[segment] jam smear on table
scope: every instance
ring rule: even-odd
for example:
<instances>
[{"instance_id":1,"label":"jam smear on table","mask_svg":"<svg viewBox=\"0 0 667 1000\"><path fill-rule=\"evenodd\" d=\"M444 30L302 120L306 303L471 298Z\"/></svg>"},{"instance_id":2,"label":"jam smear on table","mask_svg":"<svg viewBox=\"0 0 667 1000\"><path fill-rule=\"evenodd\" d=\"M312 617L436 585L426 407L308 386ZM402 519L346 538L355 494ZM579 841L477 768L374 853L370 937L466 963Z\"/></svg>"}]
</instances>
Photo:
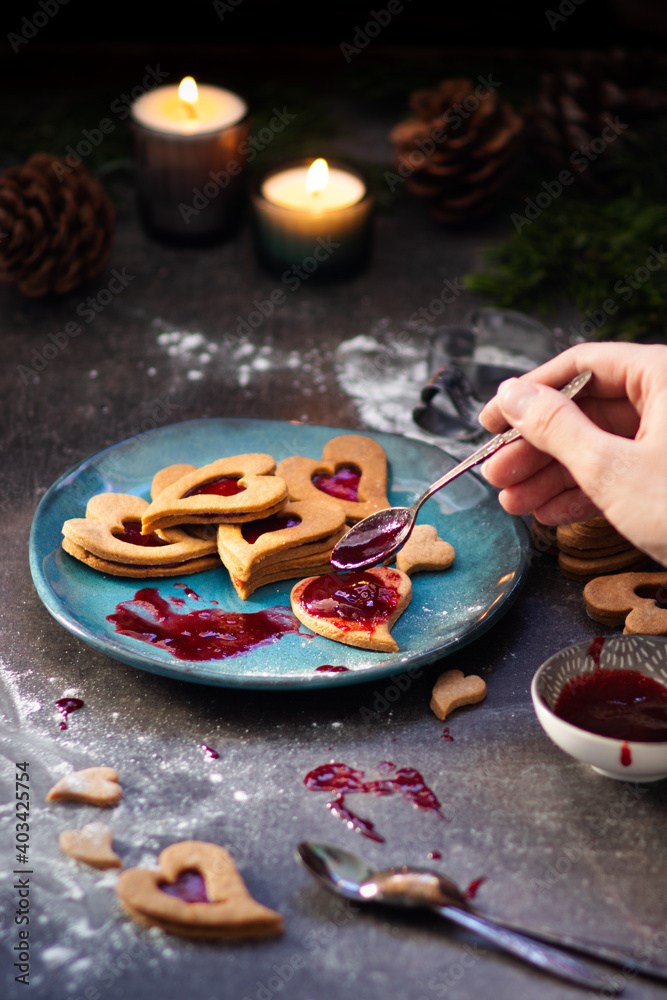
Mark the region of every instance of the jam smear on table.
<instances>
[{"instance_id":1,"label":"jam smear on table","mask_svg":"<svg viewBox=\"0 0 667 1000\"><path fill-rule=\"evenodd\" d=\"M349 830L360 834L378 843L384 843L385 839L375 829L375 824L370 820L359 816L351 811L345 804L345 800L343 795L339 795L326 804L331 814L343 820Z\"/></svg>"},{"instance_id":2,"label":"jam smear on table","mask_svg":"<svg viewBox=\"0 0 667 1000\"><path fill-rule=\"evenodd\" d=\"M146 547L158 547L170 544L153 532L145 535L141 534L141 521L137 520L128 520L123 522L123 532L113 532L113 536L122 541L135 545Z\"/></svg>"},{"instance_id":3,"label":"jam smear on table","mask_svg":"<svg viewBox=\"0 0 667 1000\"><path fill-rule=\"evenodd\" d=\"M454 742L454 737L450 734L449 727L445 727L441 734L441 738L448 742Z\"/></svg>"},{"instance_id":4,"label":"jam smear on table","mask_svg":"<svg viewBox=\"0 0 667 1000\"><path fill-rule=\"evenodd\" d=\"M276 531L285 528L291 528L296 526L301 523L301 518L295 515L289 514L276 514L263 518L243 523L241 527L241 533L246 542L253 545L263 534Z\"/></svg>"},{"instance_id":5,"label":"jam smear on table","mask_svg":"<svg viewBox=\"0 0 667 1000\"><path fill-rule=\"evenodd\" d=\"M333 620L341 631L362 630L371 633L392 614L399 600L399 588L387 585L386 581L369 570L327 574L314 578L305 588L300 599L301 606L314 617Z\"/></svg>"},{"instance_id":6,"label":"jam smear on table","mask_svg":"<svg viewBox=\"0 0 667 1000\"><path fill-rule=\"evenodd\" d=\"M315 672L330 673L349 672L349 668L345 666L341 665L328 665L324 664L326 665L321 665L315 668Z\"/></svg>"},{"instance_id":7,"label":"jam smear on table","mask_svg":"<svg viewBox=\"0 0 667 1000\"><path fill-rule=\"evenodd\" d=\"M205 880L198 870L186 870L181 872L173 883L165 882L158 883L159 889L167 894L178 898L188 903L202 902L207 903L211 902L206 892Z\"/></svg>"},{"instance_id":8,"label":"jam smear on table","mask_svg":"<svg viewBox=\"0 0 667 1000\"><path fill-rule=\"evenodd\" d=\"M471 881L471 882L467 888L463 891L463 895L466 900L474 900L481 885L487 880L487 876L481 876Z\"/></svg>"},{"instance_id":9,"label":"jam smear on table","mask_svg":"<svg viewBox=\"0 0 667 1000\"><path fill-rule=\"evenodd\" d=\"M162 597L156 588L146 587L137 591L133 600L122 602L117 605L114 614L107 616L107 620L113 624L116 632L165 650L178 659L202 661L227 658L245 653L258 646L274 642L286 633L298 631L299 623L289 608L277 606L253 613L226 612L216 608L202 608L179 614L167 598ZM199 597L191 591L188 596Z\"/></svg>"},{"instance_id":10,"label":"jam smear on table","mask_svg":"<svg viewBox=\"0 0 667 1000\"><path fill-rule=\"evenodd\" d=\"M208 759L219 759L220 755L216 750L210 747L206 744L202 744L200 748L204 753L205 757Z\"/></svg>"},{"instance_id":11,"label":"jam smear on table","mask_svg":"<svg viewBox=\"0 0 667 1000\"><path fill-rule=\"evenodd\" d=\"M556 702L554 713L565 721L593 733L626 741L649 742L667 742L667 687L639 671L601 668L593 673L581 674L569 680L563 688Z\"/></svg>"},{"instance_id":12,"label":"jam smear on table","mask_svg":"<svg viewBox=\"0 0 667 1000\"><path fill-rule=\"evenodd\" d=\"M358 502L358 488L361 476L361 470L353 465L342 465L333 473L317 473L312 476L311 481L318 490L337 499L349 501Z\"/></svg>"},{"instance_id":13,"label":"jam smear on table","mask_svg":"<svg viewBox=\"0 0 667 1000\"><path fill-rule=\"evenodd\" d=\"M596 668L600 668L600 657L602 648L605 642L605 637L599 636L593 639L587 651L587 655L592 655Z\"/></svg>"},{"instance_id":14,"label":"jam smear on table","mask_svg":"<svg viewBox=\"0 0 667 1000\"><path fill-rule=\"evenodd\" d=\"M240 476L223 476L191 488L183 496L183 498L204 494L208 495L233 496L245 491L246 487L239 484Z\"/></svg>"},{"instance_id":15,"label":"jam smear on table","mask_svg":"<svg viewBox=\"0 0 667 1000\"><path fill-rule=\"evenodd\" d=\"M308 790L334 792L334 799L327 803L327 808L346 823L348 828L378 842L384 842L384 838L376 831L372 822L351 812L345 803L345 795L353 793L373 794L380 796L399 794L418 808L432 812L442 817L439 801L417 770L409 767L397 768L392 762L384 761L377 766L377 770L384 773L381 778L364 780L364 772L353 768L342 762L322 765L310 771L303 781Z\"/></svg>"},{"instance_id":16,"label":"jam smear on table","mask_svg":"<svg viewBox=\"0 0 667 1000\"><path fill-rule=\"evenodd\" d=\"M427 858L430 860L437 860L442 858L442 854L439 850L435 849L427 853Z\"/></svg>"},{"instance_id":17,"label":"jam smear on table","mask_svg":"<svg viewBox=\"0 0 667 1000\"><path fill-rule=\"evenodd\" d=\"M60 724L60 729L65 730L69 727L67 722L69 714L80 709L84 706L84 700L74 697L64 697L54 702L57 708L62 717Z\"/></svg>"}]
</instances>

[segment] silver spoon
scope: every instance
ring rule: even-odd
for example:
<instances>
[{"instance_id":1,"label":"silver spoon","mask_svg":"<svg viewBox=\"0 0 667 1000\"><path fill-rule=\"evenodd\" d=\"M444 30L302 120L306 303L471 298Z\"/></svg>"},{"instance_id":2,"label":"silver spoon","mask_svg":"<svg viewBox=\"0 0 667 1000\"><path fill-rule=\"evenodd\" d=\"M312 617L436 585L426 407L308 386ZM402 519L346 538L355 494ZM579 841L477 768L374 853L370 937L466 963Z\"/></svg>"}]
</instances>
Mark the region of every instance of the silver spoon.
<instances>
[{"instance_id":1,"label":"silver spoon","mask_svg":"<svg viewBox=\"0 0 667 1000\"><path fill-rule=\"evenodd\" d=\"M373 513L352 527L333 549L330 561L335 568L341 570L355 570L369 567L386 559L397 551L407 540L413 528L418 511L427 499L464 472L482 462L502 447L521 436L518 430L512 428L491 439L430 486L411 507L393 507ZM575 397L591 378L593 372L587 371L576 377L560 390L569 398Z\"/></svg>"},{"instance_id":2,"label":"silver spoon","mask_svg":"<svg viewBox=\"0 0 667 1000\"><path fill-rule=\"evenodd\" d=\"M426 907L484 938L526 962L554 975L580 985L620 993L623 987L572 956L549 945L541 945L531 937L475 911L454 883L435 872L405 867L378 872L357 855L330 844L315 842L302 842L297 849L297 856L309 872L328 888L347 898L360 902L373 902L406 907ZM552 941L560 943L560 939L553 934Z\"/></svg>"}]
</instances>

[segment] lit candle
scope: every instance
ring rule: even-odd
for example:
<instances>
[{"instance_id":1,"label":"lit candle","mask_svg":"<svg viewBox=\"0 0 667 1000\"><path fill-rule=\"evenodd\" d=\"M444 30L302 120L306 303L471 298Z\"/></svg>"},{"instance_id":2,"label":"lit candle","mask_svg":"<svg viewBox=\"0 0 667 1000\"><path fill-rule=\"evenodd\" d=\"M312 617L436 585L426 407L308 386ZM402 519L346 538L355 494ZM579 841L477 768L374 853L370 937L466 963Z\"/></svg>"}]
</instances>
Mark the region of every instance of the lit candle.
<instances>
[{"instance_id":1,"label":"lit candle","mask_svg":"<svg viewBox=\"0 0 667 1000\"><path fill-rule=\"evenodd\" d=\"M342 276L356 271L365 263L370 249L371 219L373 200L367 181L360 172L348 165L328 164L323 158L310 162L300 162L275 169L257 179L253 187L253 204L258 253L271 270L284 272L291 266L322 277Z\"/></svg>"},{"instance_id":2,"label":"lit candle","mask_svg":"<svg viewBox=\"0 0 667 1000\"><path fill-rule=\"evenodd\" d=\"M192 77L186 77L179 84L159 87L142 95L132 106L132 119L137 160L138 188L141 213L148 230L158 237L176 239L183 242L199 242L229 235L236 228L242 202L242 180L249 130L248 107L243 99L230 91L210 85L198 85Z\"/></svg>"}]
</instances>

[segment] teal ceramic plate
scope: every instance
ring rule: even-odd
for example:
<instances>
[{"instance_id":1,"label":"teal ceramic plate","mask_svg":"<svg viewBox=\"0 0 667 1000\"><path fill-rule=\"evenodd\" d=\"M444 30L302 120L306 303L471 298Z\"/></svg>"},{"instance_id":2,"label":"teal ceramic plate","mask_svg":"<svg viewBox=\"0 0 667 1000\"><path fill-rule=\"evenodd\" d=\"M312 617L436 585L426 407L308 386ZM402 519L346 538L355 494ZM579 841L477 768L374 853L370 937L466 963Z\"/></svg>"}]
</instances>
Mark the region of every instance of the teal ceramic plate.
<instances>
[{"instance_id":1,"label":"teal ceramic plate","mask_svg":"<svg viewBox=\"0 0 667 1000\"><path fill-rule=\"evenodd\" d=\"M187 584L204 601L217 601L222 609L250 612L278 605L288 606L293 581L261 587L245 602L238 597L224 568L181 577L145 581L108 576L90 569L61 549L61 527L66 518L83 517L88 499L101 492L133 493L148 498L153 474L164 466L187 462L202 466L224 455L259 452L272 454L277 461L291 454L319 458L327 440L350 430L262 420L218 419L187 421L162 427L122 442L86 460L58 480L44 496L36 512L30 538L30 564L37 592L51 614L67 629L93 647L118 660L151 672L188 681L232 687L275 688L327 687L376 680L446 656L484 633L507 611L519 591L527 569L530 543L525 523L502 512L493 490L479 477L468 472L427 502L418 521L435 525L440 536L454 545L456 560L450 571L414 575L412 602L392 630L400 651L394 654L360 650L313 635L302 626L299 633L286 633L275 642L223 660L193 661L176 659L167 651L116 633L107 618L120 602L130 600L142 586L156 586L163 597L183 597L185 591L175 584ZM390 501L396 505L408 505L455 461L435 446L389 434L366 432L385 448L390 470ZM335 673L316 671L321 665L344 666L349 670Z\"/></svg>"}]
</instances>

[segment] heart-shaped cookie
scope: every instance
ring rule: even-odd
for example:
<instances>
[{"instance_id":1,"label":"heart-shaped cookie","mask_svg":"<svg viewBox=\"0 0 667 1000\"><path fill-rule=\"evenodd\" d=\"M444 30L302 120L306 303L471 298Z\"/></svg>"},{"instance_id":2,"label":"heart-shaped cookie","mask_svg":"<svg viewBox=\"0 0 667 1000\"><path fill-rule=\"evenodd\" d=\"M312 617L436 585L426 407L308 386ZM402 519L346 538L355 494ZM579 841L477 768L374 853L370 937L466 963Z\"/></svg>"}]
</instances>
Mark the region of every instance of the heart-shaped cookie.
<instances>
[{"instance_id":1,"label":"heart-shaped cookie","mask_svg":"<svg viewBox=\"0 0 667 1000\"><path fill-rule=\"evenodd\" d=\"M299 559L316 554L325 559L345 530L345 515L341 509L316 501L286 501L276 515L239 525L219 525L218 530L218 553L231 575L245 581L253 575L277 564L298 563Z\"/></svg>"},{"instance_id":2,"label":"heart-shaped cookie","mask_svg":"<svg viewBox=\"0 0 667 1000\"><path fill-rule=\"evenodd\" d=\"M116 892L125 911L134 919L143 924L155 926L169 933L189 937L214 938L235 938L265 936L283 933L283 920L280 914L255 901L248 891L229 852L218 845L197 841L185 841L168 846L159 856L159 871L135 868L124 871L117 881Z\"/></svg>"},{"instance_id":3,"label":"heart-shaped cookie","mask_svg":"<svg viewBox=\"0 0 667 1000\"><path fill-rule=\"evenodd\" d=\"M398 652L398 645L389 631L411 601L412 589L410 578L399 570L382 567L376 567L370 570L327 574L302 580L291 591L291 604L293 612L302 623L321 636L349 645L367 649L390 652Z\"/></svg>"},{"instance_id":4,"label":"heart-shaped cookie","mask_svg":"<svg viewBox=\"0 0 667 1000\"><path fill-rule=\"evenodd\" d=\"M408 540L398 552L395 563L397 568L409 575L417 572L443 570L449 568L454 563L455 553L453 546L438 536L436 527L423 523L414 527Z\"/></svg>"},{"instance_id":5,"label":"heart-shaped cookie","mask_svg":"<svg viewBox=\"0 0 667 1000\"><path fill-rule=\"evenodd\" d=\"M197 466L190 464L181 463L171 465L158 471L153 478L150 493L152 502L165 489L186 474L197 471ZM190 536L217 543L217 524L198 523L183 523L178 526Z\"/></svg>"},{"instance_id":6,"label":"heart-shaped cookie","mask_svg":"<svg viewBox=\"0 0 667 1000\"><path fill-rule=\"evenodd\" d=\"M482 701L486 695L486 685L483 679L476 675L464 676L462 671L454 669L445 672L439 676L433 689L430 706L432 710L439 719L443 720L457 708Z\"/></svg>"},{"instance_id":7,"label":"heart-shaped cookie","mask_svg":"<svg viewBox=\"0 0 667 1000\"><path fill-rule=\"evenodd\" d=\"M122 789L118 781L118 772L113 768L101 766L88 768L78 771L71 772L58 781L50 790L47 795L47 801L69 801L80 802L103 806L113 806L120 802L122 795Z\"/></svg>"},{"instance_id":8,"label":"heart-shaped cookie","mask_svg":"<svg viewBox=\"0 0 667 1000\"><path fill-rule=\"evenodd\" d=\"M608 576L600 576L588 582L583 592L587 613L594 621L614 626L625 622L624 634L667 635L667 572L630 572Z\"/></svg>"},{"instance_id":9,"label":"heart-shaped cookie","mask_svg":"<svg viewBox=\"0 0 667 1000\"><path fill-rule=\"evenodd\" d=\"M62 851L73 858L94 868L103 870L122 867L122 862L120 858L113 850L113 834L109 827L100 822L92 822L77 830L73 829L64 831L59 835L58 842Z\"/></svg>"},{"instance_id":10,"label":"heart-shaped cookie","mask_svg":"<svg viewBox=\"0 0 667 1000\"><path fill-rule=\"evenodd\" d=\"M287 485L281 477L274 475L275 461L270 455L254 453L223 458L195 470L187 472L164 488L152 502L142 518L143 533L183 523L238 523L266 516L277 511L287 496ZM162 470L165 482L170 472Z\"/></svg>"},{"instance_id":11,"label":"heart-shaped cookie","mask_svg":"<svg viewBox=\"0 0 667 1000\"><path fill-rule=\"evenodd\" d=\"M300 456L293 456L283 459L278 465L276 472L286 480L291 500L318 500L339 506L344 512L349 524L355 523L376 511L390 507L387 491L387 463L384 449L374 440L364 435L339 435L324 446L321 459L312 459Z\"/></svg>"},{"instance_id":12,"label":"heart-shaped cookie","mask_svg":"<svg viewBox=\"0 0 667 1000\"><path fill-rule=\"evenodd\" d=\"M203 540L194 538L178 527L156 533L142 534L142 518L150 504L140 497L126 494L104 493L92 497L87 504L85 518L68 519L63 525L63 548L71 555L95 569L118 576L142 577L149 576L170 576L199 571L219 565L215 539Z\"/></svg>"}]
</instances>

